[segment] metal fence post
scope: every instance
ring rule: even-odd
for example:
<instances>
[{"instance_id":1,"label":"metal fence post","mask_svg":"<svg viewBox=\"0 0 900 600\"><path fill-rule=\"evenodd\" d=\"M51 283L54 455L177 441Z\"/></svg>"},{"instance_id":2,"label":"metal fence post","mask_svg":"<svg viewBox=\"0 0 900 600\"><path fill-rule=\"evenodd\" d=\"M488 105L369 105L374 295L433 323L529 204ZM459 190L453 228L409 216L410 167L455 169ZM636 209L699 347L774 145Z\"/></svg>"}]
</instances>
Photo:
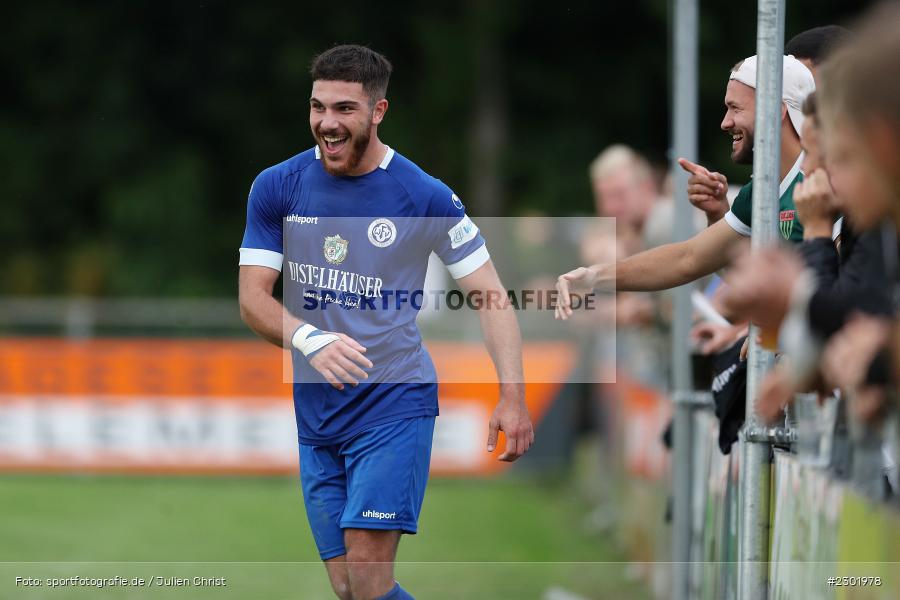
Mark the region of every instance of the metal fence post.
<instances>
[{"instance_id":1,"label":"metal fence post","mask_svg":"<svg viewBox=\"0 0 900 600\"><path fill-rule=\"evenodd\" d=\"M680 575L683 579L675 579L678 584L684 583L685 589L673 587L673 598L689 598L695 582L691 582L692 562L699 554L694 547L696 536L693 516L696 509L694 494L698 488L702 489L702 485L698 484L698 479L705 480L706 473L699 472L696 441L700 432L696 426L696 415L700 411L713 409L712 393L702 391L676 391L673 395L673 499L676 507L681 507L680 502L686 503L687 517L675 511L673 521L673 538L675 533L684 536L685 549L681 550L684 554L673 556L674 571L673 575Z\"/></svg>"},{"instance_id":2,"label":"metal fence post","mask_svg":"<svg viewBox=\"0 0 900 600\"><path fill-rule=\"evenodd\" d=\"M687 599L690 584L689 577L691 568L690 561L692 522L692 493L694 472L692 442L694 437L693 412L685 394L676 392L673 398L673 446L672 469L673 503L673 600Z\"/></svg>"},{"instance_id":3,"label":"metal fence post","mask_svg":"<svg viewBox=\"0 0 900 600\"><path fill-rule=\"evenodd\" d=\"M784 0L758 0L757 47L758 64L756 88L756 104L752 202L752 248L756 251L776 243L780 174L781 92L782 86L784 23ZM769 516L771 446L767 442L743 436L741 442L741 497L739 530L738 596L742 600L765 599L768 590ZM758 329L752 326L748 370L746 419L745 428L756 428L760 423L755 407L760 382L773 363L773 353L765 350L756 343Z\"/></svg>"},{"instance_id":4,"label":"metal fence post","mask_svg":"<svg viewBox=\"0 0 900 600\"><path fill-rule=\"evenodd\" d=\"M676 163L678 157L697 159L698 53L698 0L674 0L673 25L672 100L673 143L671 161L675 205L674 239L683 240L690 237L693 211L687 199L687 175ZM688 403L675 401L674 405L673 428L673 533L672 537L673 583L673 599L680 600L688 597L690 583L691 515L692 468L693 410ZM691 315L690 290L686 285L675 290L671 348L674 398L693 389L688 338Z\"/></svg>"}]
</instances>

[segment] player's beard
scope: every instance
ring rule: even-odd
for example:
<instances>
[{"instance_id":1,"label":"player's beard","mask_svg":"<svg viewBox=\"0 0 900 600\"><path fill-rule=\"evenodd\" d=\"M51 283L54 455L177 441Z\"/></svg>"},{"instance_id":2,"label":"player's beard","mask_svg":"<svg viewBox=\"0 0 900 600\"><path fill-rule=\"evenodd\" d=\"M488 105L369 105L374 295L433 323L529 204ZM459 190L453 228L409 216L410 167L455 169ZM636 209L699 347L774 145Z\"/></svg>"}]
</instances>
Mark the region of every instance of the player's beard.
<instances>
[{"instance_id":1,"label":"player's beard","mask_svg":"<svg viewBox=\"0 0 900 600\"><path fill-rule=\"evenodd\" d=\"M349 147L349 155L345 161L335 164L329 159L327 154L323 150L322 157L322 164L326 171L333 176L345 176L354 171L359 165L368 147L371 137L369 130L366 129L361 132L356 134L350 134ZM329 135L320 132L318 136L320 143L324 144L322 140L322 135Z\"/></svg>"},{"instance_id":2,"label":"player's beard","mask_svg":"<svg viewBox=\"0 0 900 600\"><path fill-rule=\"evenodd\" d=\"M732 154L732 159L735 164L746 165L753 165L753 156L754 136L752 132L744 131L743 134L743 139L738 150L735 150Z\"/></svg>"}]
</instances>

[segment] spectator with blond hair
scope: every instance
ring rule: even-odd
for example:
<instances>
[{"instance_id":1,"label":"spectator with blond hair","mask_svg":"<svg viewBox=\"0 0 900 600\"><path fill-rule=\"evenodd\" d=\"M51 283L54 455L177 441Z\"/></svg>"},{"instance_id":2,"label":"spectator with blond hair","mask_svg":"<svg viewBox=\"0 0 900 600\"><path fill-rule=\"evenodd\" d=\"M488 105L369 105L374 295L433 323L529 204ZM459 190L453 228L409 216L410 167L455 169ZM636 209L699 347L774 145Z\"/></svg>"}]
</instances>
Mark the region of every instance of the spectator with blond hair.
<instances>
[{"instance_id":1,"label":"spectator with blond hair","mask_svg":"<svg viewBox=\"0 0 900 600\"><path fill-rule=\"evenodd\" d=\"M642 231L657 199L658 193L652 170L646 159L631 148L623 144L614 144L603 150L590 164L589 173L597 216L616 218L616 230L626 255L630 255L642 249Z\"/></svg>"}]
</instances>

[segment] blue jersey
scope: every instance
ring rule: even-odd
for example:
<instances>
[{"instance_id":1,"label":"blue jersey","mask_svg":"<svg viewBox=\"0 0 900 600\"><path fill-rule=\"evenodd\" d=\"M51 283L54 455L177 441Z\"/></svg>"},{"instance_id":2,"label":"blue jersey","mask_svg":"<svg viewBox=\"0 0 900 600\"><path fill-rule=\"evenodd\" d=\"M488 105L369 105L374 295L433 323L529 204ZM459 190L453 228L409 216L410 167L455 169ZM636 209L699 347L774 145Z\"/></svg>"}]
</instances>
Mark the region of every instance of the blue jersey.
<instances>
[{"instance_id":1,"label":"blue jersey","mask_svg":"<svg viewBox=\"0 0 900 600\"><path fill-rule=\"evenodd\" d=\"M300 442L319 445L341 443L365 429L404 418L438 415L435 367L423 345L414 319L423 302L422 291L429 255L435 252L456 280L471 273L490 259L478 227L469 219L459 198L441 181L430 176L406 158L389 149L379 168L359 177L335 177L326 172L321 163L318 146L261 172L250 189L246 229L240 251L240 264L264 266L283 271L284 301L289 312L323 330L347 334L367 348L366 356L373 364L367 381L338 392L315 371L300 352L292 348L294 371L294 401Z\"/></svg>"}]
</instances>

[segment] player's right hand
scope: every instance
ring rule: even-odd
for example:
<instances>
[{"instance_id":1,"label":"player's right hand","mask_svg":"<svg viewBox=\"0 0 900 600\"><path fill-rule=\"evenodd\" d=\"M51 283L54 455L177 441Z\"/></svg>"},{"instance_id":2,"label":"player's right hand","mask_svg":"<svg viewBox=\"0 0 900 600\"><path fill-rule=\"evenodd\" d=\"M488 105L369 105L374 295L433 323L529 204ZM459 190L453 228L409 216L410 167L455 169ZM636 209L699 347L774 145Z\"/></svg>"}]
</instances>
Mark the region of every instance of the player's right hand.
<instances>
[{"instance_id":1,"label":"player's right hand","mask_svg":"<svg viewBox=\"0 0 900 600\"><path fill-rule=\"evenodd\" d=\"M314 354L308 362L314 368L337 390L343 390L346 384L356 387L360 380L368 379L368 375L362 368L373 368L373 363L363 355L367 349L350 337L344 334L335 332L339 339L332 342Z\"/></svg>"},{"instance_id":2,"label":"player's right hand","mask_svg":"<svg viewBox=\"0 0 900 600\"><path fill-rule=\"evenodd\" d=\"M702 166L680 157L677 163L692 176L688 179L688 198L692 205L706 213L709 223L720 220L730 210L726 194L728 187L727 177L717 172L711 172Z\"/></svg>"},{"instance_id":3,"label":"player's right hand","mask_svg":"<svg viewBox=\"0 0 900 600\"><path fill-rule=\"evenodd\" d=\"M571 294L583 293L587 293L593 290L596 285L598 277L596 271L588 267L581 267L564 274L559 277L556 283L556 289L558 293L558 297L555 309L555 319L567 320L573 313L571 306Z\"/></svg>"}]
</instances>

